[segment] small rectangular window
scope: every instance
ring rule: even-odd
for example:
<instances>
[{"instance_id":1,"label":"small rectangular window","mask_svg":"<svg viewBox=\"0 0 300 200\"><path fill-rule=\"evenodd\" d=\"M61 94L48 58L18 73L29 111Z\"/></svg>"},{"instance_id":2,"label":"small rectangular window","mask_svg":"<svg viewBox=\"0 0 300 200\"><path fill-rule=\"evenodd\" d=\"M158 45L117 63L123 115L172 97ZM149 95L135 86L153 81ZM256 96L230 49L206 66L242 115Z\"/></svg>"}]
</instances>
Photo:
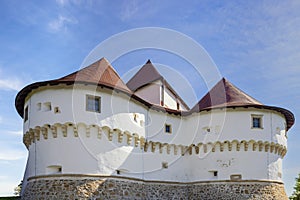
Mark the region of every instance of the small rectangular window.
<instances>
[{"instance_id":1,"label":"small rectangular window","mask_svg":"<svg viewBox=\"0 0 300 200\"><path fill-rule=\"evenodd\" d=\"M168 163L166 162L162 162L162 168L167 169L168 167Z\"/></svg>"},{"instance_id":2,"label":"small rectangular window","mask_svg":"<svg viewBox=\"0 0 300 200\"><path fill-rule=\"evenodd\" d=\"M252 115L252 128L263 128L262 123L262 115Z\"/></svg>"},{"instance_id":3,"label":"small rectangular window","mask_svg":"<svg viewBox=\"0 0 300 200\"><path fill-rule=\"evenodd\" d=\"M231 176L230 174L230 179L233 180L241 180L242 179L242 175L240 174L232 174Z\"/></svg>"},{"instance_id":4,"label":"small rectangular window","mask_svg":"<svg viewBox=\"0 0 300 200\"><path fill-rule=\"evenodd\" d=\"M28 119L28 106L26 106L24 112L24 121L25 123Z\"/></svg>"},{"instance_id":5,"label":"small rectangular window","mask_svg":"<svg viewBox=\"0 0 300 200\"><path fill-rule=\"evenodd\" d=\"M212 170L213 171L209 171L211 175L212 178L216 178L218 175L218 171Z\"/></svg>"},{"instance_id":6,"label":"small rectangular window","mask_svg":"<svg viewBox=\"0 0 300 200\"><path fill-rule=\"evenodd\" d=\"M51 111L52 109L51 102L46 102L45 101L43 110L46 111Z\"/></svg>"},{"instance_id":7,"label":"small rectangular window","mask_svg":"<svg viewBox=\"0 0 300 200\"><path fill-rule=\"evenodd\" d=\"M88 111L99 112L100 114L101 110L101 97L97 96L95 96L87 95L86 98L86 110Z\"/></svg>"},{"instance_id":8,"label":"small rectangular window","mask_svg":"<svg viewBox=\"0 0 300 200\"><path fill-rule=\"evenodd\" d=\"M217 177L218 175L218 171L214 171L213 173L214 177Z\"/></svg>"},{"instance_id":9,"label":"small rectangular window","mask_svg":"<svg viewBox=\"0 0 300 200\"><path fill-rule=\"evenodd\" d=\"M165 124L165 132L168 133L172 133L172 129L170 124Z\"/></svg>"},{"instance_id":10,"label":"small rectangular window","mask_svg":"<svg viewBox=\"0 0 300 200\"><path fill-rule=\"evenodd\" d=\"M50 165L52 166L48 166L46 169L46 173L49 174L58 174L62 173L62 166L56 165Z\"/></svg>"}]
</instances>

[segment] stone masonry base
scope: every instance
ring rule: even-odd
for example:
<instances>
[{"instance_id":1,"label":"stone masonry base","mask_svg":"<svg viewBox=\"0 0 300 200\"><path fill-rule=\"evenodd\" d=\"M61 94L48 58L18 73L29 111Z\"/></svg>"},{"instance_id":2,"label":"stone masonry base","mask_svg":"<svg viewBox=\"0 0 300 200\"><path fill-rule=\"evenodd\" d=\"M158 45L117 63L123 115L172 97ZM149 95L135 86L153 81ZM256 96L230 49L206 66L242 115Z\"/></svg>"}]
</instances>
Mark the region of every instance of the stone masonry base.
<instances>
[{"instance_id":1,"label":"stone masonry base","mask_svg":"<svg viewBox=\"0 0 300 200\"><path fill-rule=\"evenodd\" d=\"M29 180L21 198L27 200L48 199L91 199L95 200L106 199L176 199L192 199L215 200L219 199L226 200L254 200L258 199L265 200L288 200L287 196L284 189L284 185L280 183L263 181L222 181L187 183L158 182L144 181L137 179L132 179L112 177L70 176L46 176L42 177L36 177Z\"/></svg>"}]
</instances>

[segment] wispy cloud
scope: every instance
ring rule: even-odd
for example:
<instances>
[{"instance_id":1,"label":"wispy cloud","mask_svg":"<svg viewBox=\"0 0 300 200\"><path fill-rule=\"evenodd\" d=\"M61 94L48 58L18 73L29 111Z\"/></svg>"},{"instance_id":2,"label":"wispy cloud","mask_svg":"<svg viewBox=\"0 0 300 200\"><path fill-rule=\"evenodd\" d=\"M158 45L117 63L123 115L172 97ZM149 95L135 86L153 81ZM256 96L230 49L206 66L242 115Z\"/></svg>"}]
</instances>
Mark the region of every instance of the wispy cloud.
<instances>
[{"instance_id":1,"label":"wispy cloud","mask_svg":"<svg viewBox=\"0 0 300 200\"><path fill-rule=\"evenodd\" d=\"M78 5L86 4L90 5L94 3L99 2L99 0L56 0L56 2L58 5L62 7L67 6L71 4Z\"/></svg>"},{"instance_id":2,"label":"wispy cloud","mask_svg":"<svg viewBox=\"0 0 300 200\"><path fill-rule=\"evenodd\" d=\"M56 0L57 4L61 6L64 6L68 4L69 2L69 0Z\"/></svg>"},{"instance_id":3,"label":"wispy cloud","mask_svg":"<svg viewBox=\"0 0 300 200\"><path fill-rule=\"evenodd\" d=\"M17 131L7 131L8 134L15 135L20 135L18 136L23 135L23 131L21 130Z\"/></svg>"},{"instance_id":4,"label":"wispy cloud","mask_svg":"<svg viewBox=\"0 0 300 200\"><path fill-rule=\"evenodd\" d=\"M24 151L19 150L10 148L8 147L2 147L4 146L0 147L0 160L3 161L12 161L22 159L26 157L26 152Z\"/></svg>"},{"instance_id":5,"label":"wispy cloud","mask_svg":"<svg viewBox=\"0 0 300 200\"><path fill-rule=\"evenodd\" d=\"M4 176L0 177L0 186L1 190L0 192L0 196L9 196L13 193L14 189L19 183L19 182L12 181L7 177L2 177Z\"/></svg>"},{"instance_id":6,"label":"wispy cloud","mask_svg":"<svg viewBox=\"0 0 300 200\"><path fill-rule=\"evenodd\" d=\"M76 24L77 22L78 21L74 18L67 17L62 15L60 15L55 19L53 20L48 23L48 27L51 32L55 32L56 34L56 32L67 31L67 26L71 24Z\"/></svg>"},{"instance_id":7,"label":"wispy cloud","mask_svg":"<svg viewBox=\"0 0 300 200\"><path fill-rule=\"evenodd\" d=\"M7 78L0 78L0 90L12 90L19 91L24 85L23 80L22 82L19 78L15 77L11 77ZM0 121L1 123L1 118Z\"/></svg>"},{"instance_id":8,"label":"wispy cloud","mask_svg":"<svg viewBox=\"0 0 300 200\"><path fill-rule=\"evenodd\" d=\"M126 4L124 4L123 10L121 12L121 16L120 16L122 21L125 21L131 19L139 10L138 4L137 1L134 0L132 1L127 2L126 0Z\"/></svg>"}]
</instances>

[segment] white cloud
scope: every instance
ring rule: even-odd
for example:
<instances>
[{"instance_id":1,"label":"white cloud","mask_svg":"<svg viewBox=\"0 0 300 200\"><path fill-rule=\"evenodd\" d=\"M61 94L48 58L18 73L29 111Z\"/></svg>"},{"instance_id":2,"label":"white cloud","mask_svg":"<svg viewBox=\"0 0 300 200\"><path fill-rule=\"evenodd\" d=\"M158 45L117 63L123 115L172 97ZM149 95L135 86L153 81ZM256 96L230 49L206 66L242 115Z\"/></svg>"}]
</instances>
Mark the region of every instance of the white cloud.
<instances>
[{"instance_id":1,"label":"white cloud","mask_svg":"<svg viewBox=\"0 0 300 200\"><path fill-rule=\"evenodd\" d=\"M0 188L1 188L0 192L0 196L9 196L13 195L14 191L14 188L18 186L17 185L21 182L16 182L6 179L4 179L0 178Z\"/></svg>"},{"instance_id":2,"label":"white cloud","mask_svg":"<svg viewBox=\"0 0 300 200\"><path fill-rule=\"evenodd\" d=\"M21 130L17 131L8 131L9 134L16 135L20 135L18 136L23 135L23 131Z\"/></svg>"},{"instance_id":3,"label":"white cloud","mask_svg":"<svg viewBox=\"0 0 300 200\"><path fill-rule=\"evenodd\" d=\"M131 19L139 10L139 9L138 5L136 1L128 1L130 2L125 1L125 4L121 13L121 17L120 15L122 21L125 21Z\"/></svg>"},{"instance_id":4,"label":"white cloud","mask_svg":"<svg viewBox=\"0 0 300 200\"><path fill-rule=\"evenodd\" d=\"M22 159L26 158L27 154L27 152L26 150L16 149L14 145L12 145L1 143L0 148L0 161L13 161Z\"/></svg>"},{"instance_id":5,"label":"white cloud","mask_svg":"<svg viewBox=\"0 0 300 200\"><path fill-rule=\"evenodd\" d=\"M88 4L92 4L98 1L99 3L99 0L93 1L95 0L56 0L56 2L59 6L63 7L71 4L77 5Z\"/></svg>"},{"instance_id":6,"label":"white cloud","mask_svg":"<svg viewBox=\"0 0 300 200\"><path fill-rule=\"evenodd\" d=\"M48 23L48 27L51 32L55 32L66 31L67 29L67 24L76 24L77 22L77 20L72 18L64 17L66 16L59 15L58 18Z\"/></svg>"},{"instance_id":7,"label":"white cloud","mask_svg":"<svg viewBox=\"0 0 300 200\"><path fill-rule=\"evenodd\" d=\"M69 0L56 0L57 4L61 6L64 6L68 4L69 2Z\"/></svg>"},{"instance_id":8,"label":"white cloud","mask_svg":"<svg viewBox=\"0 0 300 200\"><path fill-rule=\"evenodd\" d=\"M23 82L19 79L15 77L11 77L9 78L0 78L0 90L14 90L18 91L24 86Z\"/></svg>"}]
</instances>

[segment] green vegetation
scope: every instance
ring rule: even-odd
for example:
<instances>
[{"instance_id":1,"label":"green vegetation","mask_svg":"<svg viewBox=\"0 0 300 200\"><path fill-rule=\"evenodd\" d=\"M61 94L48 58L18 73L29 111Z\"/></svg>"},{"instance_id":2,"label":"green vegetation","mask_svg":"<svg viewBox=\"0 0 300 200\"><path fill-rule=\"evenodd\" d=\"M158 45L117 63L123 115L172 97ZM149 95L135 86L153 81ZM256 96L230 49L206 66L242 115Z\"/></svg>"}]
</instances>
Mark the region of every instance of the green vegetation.
<instances>
[{"instance_id":1,"label":"green vegetation","mask_svg":"<svg viewBox=\"0 0 300 200\"><path fill-rule=\"evenodd\" d=\"M22 199L18 196L14 196L10 197L0 197L0 200L18 200Z\"/></svg>"},{"instance_id":2,"label":"green vegetation","mask_svg":"<svg viewBox=\"0 0 300 200\"><path fill-rule=\"evenodd\" d=\"M292 195L292 196L289 197L290 200L300 200L300 173L299 173L297 178L295 178L296 182L294 189L294 191Z\"/></svg>"}]
</instances>

